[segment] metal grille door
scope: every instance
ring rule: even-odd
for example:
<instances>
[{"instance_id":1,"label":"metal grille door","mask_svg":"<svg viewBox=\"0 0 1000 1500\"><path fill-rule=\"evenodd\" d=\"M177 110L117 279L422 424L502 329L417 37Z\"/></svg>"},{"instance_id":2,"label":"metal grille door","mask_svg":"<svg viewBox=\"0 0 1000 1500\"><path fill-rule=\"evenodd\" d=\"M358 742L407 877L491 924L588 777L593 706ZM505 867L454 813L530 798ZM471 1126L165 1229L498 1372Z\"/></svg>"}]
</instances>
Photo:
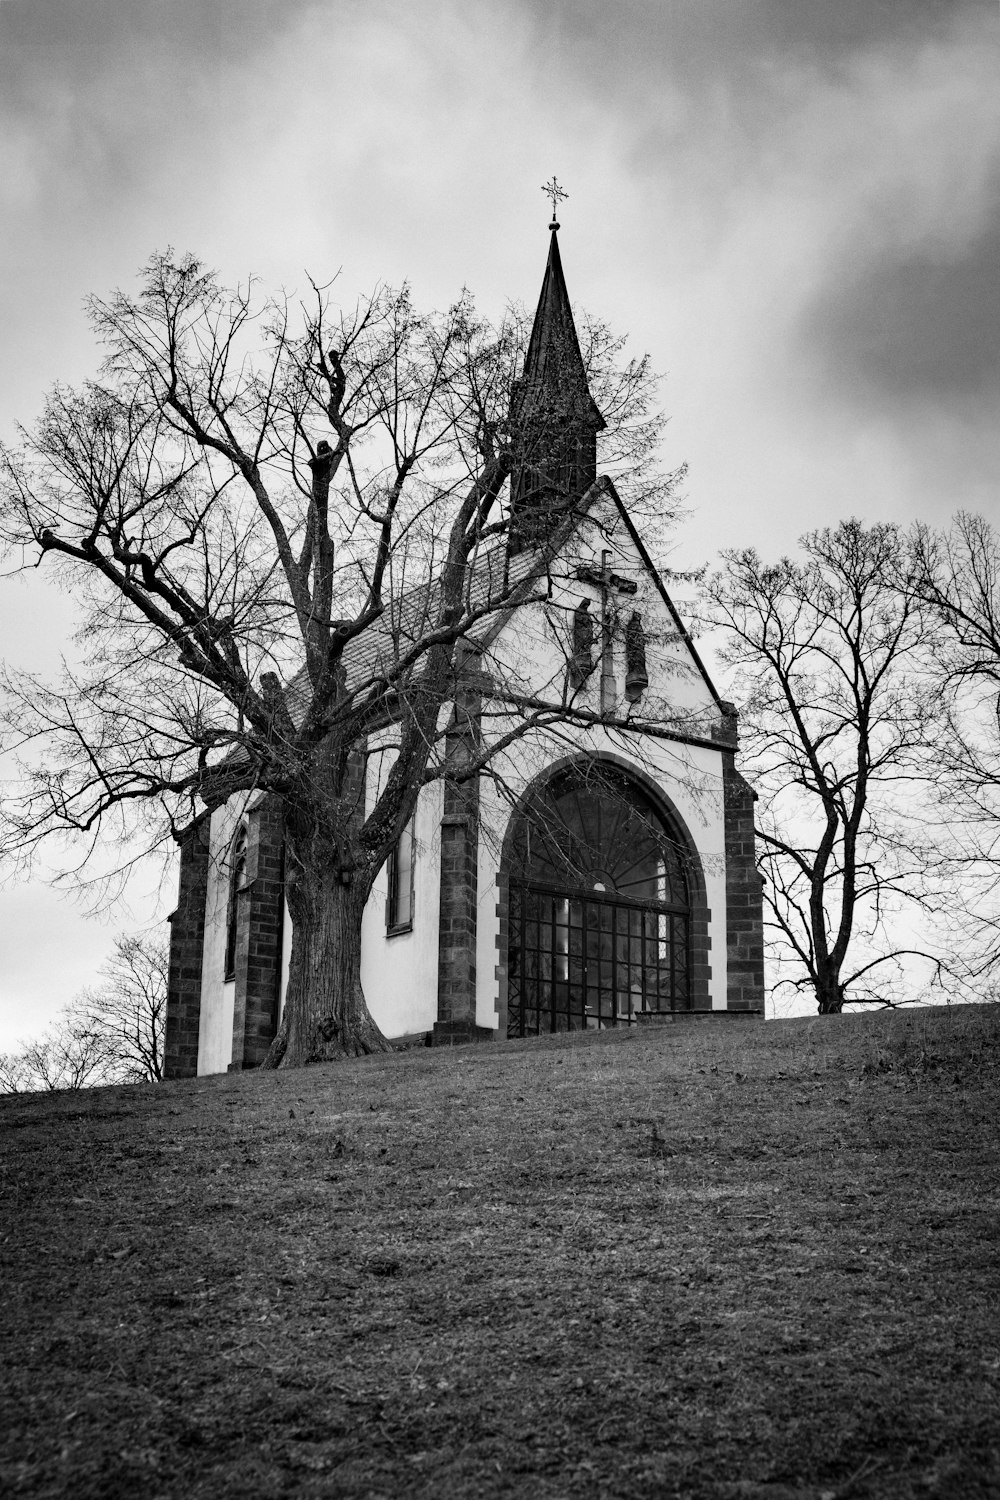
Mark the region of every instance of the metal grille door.
<instances>
[{"instance_id":1,"label":"metal grille door","mask_svg":"<svg viewBox=\"0 0 1000 1500\"><path fill-rule=\"evenodd\" d=\"M515 1037L570 1030L633 1024L638 1016L688 1008L688 913L590 895L564 894L532 885L512 885L510 907L508 1035Z\"/></svg>"}]
</instances>

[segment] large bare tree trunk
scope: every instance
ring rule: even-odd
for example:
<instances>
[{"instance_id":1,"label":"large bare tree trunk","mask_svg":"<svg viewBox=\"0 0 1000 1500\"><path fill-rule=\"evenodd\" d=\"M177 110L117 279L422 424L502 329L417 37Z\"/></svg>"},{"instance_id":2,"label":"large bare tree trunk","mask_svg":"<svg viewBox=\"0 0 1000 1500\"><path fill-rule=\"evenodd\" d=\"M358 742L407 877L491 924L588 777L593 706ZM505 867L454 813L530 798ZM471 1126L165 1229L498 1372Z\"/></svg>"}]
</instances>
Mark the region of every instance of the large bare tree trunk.
<instances>
[{"instance_id":1,"label":"large bare tree trunk","mask_svg":"<svg viewBox=\"0 0 1000 1500\"><path fill-rule=\"evenodd\" d=\"M844 1002L844 990L839 980L839 974L821 973L816 976L815 985L819 1014L841 1014Z\"/></svg>"},{"instance_id":2,"label":"large bare tree trunk","mask_svg":"<svg viewBox=\"0 0 1000 1500\"><path fill-rule=\"evenodd\" d=\"M389 1045L370 1015L361 984L361 922L371 882L342 876L331 861L318 868L299 865L286 890L293 925L289 975L283 1018L264 1067L291 1066L388 1050Z\"/></svg>"}]
</instances>

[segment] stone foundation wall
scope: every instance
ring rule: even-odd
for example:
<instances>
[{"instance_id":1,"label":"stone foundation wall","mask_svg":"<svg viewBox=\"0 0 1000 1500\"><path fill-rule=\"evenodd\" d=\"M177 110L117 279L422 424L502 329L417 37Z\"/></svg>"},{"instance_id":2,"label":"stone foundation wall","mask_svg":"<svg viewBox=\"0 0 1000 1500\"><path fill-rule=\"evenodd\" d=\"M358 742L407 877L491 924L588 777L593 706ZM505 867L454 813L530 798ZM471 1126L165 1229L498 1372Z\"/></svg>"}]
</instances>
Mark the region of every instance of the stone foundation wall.
<instances>
[{"instance_id":1,"label":"stone foundation wall","mask_svg":"<svg viewBox=\"0 0 1000 1500\"><path fill-rule=\"evenodd\" d=\"M731 1011L763 1011L765 999L764 976L762 879L757 869L754 824L755 793L735 768L735 756L728 752L724 757L723 783L724 787L727 920L727 1008Z\"/></svg>"},{"instance_id":2,"label":"stone foundation wall","mask_svg":"<svg viewBox=\"0 0 1000 1500\"><path fill-rule=\"evenodd\" d=\"M476 1022L476 948L478 908L479 776L474 776L465 782L445 781L441 830L441 864L438 983L438 1016L432 1032L434 1045L471 1041L481 1034ZM481 697L474 687L462 693L447 740L446 752L449 763L460 769L477 752L480 736Z\"/></svg>"},{"instance_id":3,"label":"stone foundation wall","mask_svg":"<svg viewBox=\"0 0 1000 1500\"><path fill-rule=\"evenodd\" d=\"M264 1060L277 1029L282 960L283 894L283 809L279 798L272 796L262 798L248 813L246 880L238 896L232 1070L255 1067Z\"/></svg>"}]
</instances>

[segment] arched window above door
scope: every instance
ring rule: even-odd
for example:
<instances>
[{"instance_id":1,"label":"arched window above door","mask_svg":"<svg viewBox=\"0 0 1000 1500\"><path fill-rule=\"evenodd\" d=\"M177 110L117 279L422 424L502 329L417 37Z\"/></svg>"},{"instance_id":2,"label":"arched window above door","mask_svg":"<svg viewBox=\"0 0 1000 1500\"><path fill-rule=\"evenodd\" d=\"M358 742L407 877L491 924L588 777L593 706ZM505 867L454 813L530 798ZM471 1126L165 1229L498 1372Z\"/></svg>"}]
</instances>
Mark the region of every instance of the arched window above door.
<instances>
[{"instance_id":1,"label":"arched window above door","mask_svg":"<svg viewBox=\"0 0 1000 1500\"><path fill-rule=\"evenodd\" d=\"M561 772L530 800L518 831L511 869L514 878L536 885L622 896L627 899L685 909L690 902L684 849L643 789L616 768L599 762Z\"/></svg>"}]
</instances>

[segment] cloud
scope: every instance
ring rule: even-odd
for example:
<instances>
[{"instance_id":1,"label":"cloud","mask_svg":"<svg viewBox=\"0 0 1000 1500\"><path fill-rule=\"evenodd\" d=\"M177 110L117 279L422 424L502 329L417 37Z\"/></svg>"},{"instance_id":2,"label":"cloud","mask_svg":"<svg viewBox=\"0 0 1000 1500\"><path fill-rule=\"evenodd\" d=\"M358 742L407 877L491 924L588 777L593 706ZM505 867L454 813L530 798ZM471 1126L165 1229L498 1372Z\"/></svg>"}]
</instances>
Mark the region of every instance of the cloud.
<instances>
[{"instance_id":1,"label":"cloud","mask_svg":"<svg viewBox=\"0 0 1000 1500\"><path fill-rule=\"evenodd\" d=\"M1000 214L987 231L950 258L925 255L869 266L858 280L827 288L804 320L803 335L811 344L823 347L825 363L846 394L870 400L873 391L899 398L980 398L992 391L1000 400L1000 298L997 293L1000 262Z\"/></svg>"},{"instance_id":2,"label":"cloud","mask_svg":"<svg viewBox=\"0 0 1000 1500\"><path fill-rule=\"evenodd\" d=\"M255 50L286 30L313 0L165 0L99 0L2 0L0 7L0 42L6 48L43 48L62 57L67 70L73 69L81 47L116 53L138 41L159 40L194 61L209 61L212 53Z\"/></svg>"},{"instance_id":3,"label":"cloud","mask_svg":"<svg viewBox=\"0 0 1000 1500\"><path fill-rule=\"evenodd\" d=\"M935 400L964 422L989 391L997 392L1000 351L1000 306L995 292L1000 260L1000 96L994 86L1000 47L996 26L965 25L896 53L861 57L802 106L796 137L814 162L816 190L799 193L798 204L811 224L806 273L790 303L788 354L803 376L815 371L831 396L849 407L881 401L888 419L910 420L900 404Z\"/></svg>"},{"instance_id":4,"label":"cloud","mask_svg":"<svg viewBox=\"0 0 1000 1500\"><path fill-rule=\"evenodd\" d=\"M0 115L6 147L0 193L28 207L54 183L73 200L74 190L121 201L133 191L142 169L185 142L211 119L220 75L275 43L310 8L307 0L175 0L171 5L159 0L72 0L4 0L0 7Z\"/></svg>"},{"instance_id":5,"label":"cloud","mask_svg":"<svg viewBox=\"0 0 1000 1500\"><path fill-rule=\"evenodd\" d=\"M948 33L961 18L994 17L993 0L834 0L750 0L755 13L753 31L761 47L778 45L835 61L847 54L916 41L929 41Z\"/></svg>"},{"instance_id":6,"label":"cloud","mask_svg":"<svg viewBox=\"0 0 1000 1500\"><path fill-rule=\"evenodd\" d=\"M535 39L532 51L542 73L572 66L592 81L600 79L607 88L629 88L634 106L643 84L652 77L671 77L687 88L702 88L710 78L721 79L728 89L758 90L767 83L768 70L794 61L809 62L831 72L850 56L936 39L967 19L996 20L992 0L618 0L612 8L603 0L512 0L512 11L531 20Z\"/></svg>"}]
</instances>

